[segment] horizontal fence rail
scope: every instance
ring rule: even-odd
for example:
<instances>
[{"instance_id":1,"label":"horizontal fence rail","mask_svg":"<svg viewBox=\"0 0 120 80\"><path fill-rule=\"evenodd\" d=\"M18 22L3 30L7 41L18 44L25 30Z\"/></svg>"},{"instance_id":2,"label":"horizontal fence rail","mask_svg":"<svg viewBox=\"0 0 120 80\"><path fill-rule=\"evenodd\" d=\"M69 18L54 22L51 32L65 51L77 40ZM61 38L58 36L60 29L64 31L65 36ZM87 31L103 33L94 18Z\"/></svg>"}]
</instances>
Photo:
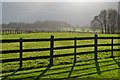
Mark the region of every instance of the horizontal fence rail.
<instances>
[{"instance_id":1,"label":"horizontal fence rail","mask_svg":"<svg viewBox=\"0 0 120 80\"><path fill-rule=\"evenodd\" d=\"M21 61L20 62L20 68L22 68L22 62L25 60L31 60L40 59L49 58L50 60L50 64L53 65L53 58L56 57L71 56L75 55L74 56L74 62L76 62L76 55L90 54L93 53L95 54L95 61L97 58L97 53L100 52L110 52L110 51L112 52L111 55L113 56L113 51L120 51L120 49L113 49L113 46L120 46L120 43L113 43L113 40L116 39L120 39L120 37L98 37L96 33L94 37L83 37L67 38L54 38L54 36L51 36L51 38L41 39L21 39L23 38L17 39L12 39L0 40L0 43L4 44L5 43L9 44L10 43L17 43L15 42L19 43L19 50L4 50L0 51L3 53L1 54L16 53L20 53L20 57L19 58L7 59L2 59L2 63L9 62ZM44 48L28 49L23 49L23 43L26 42L47 42L45 41L50 42L50 47L48 48ZM23 52L35 52L37 51L50 51L50 56L45 56L29 57L23 58ZM74 41L74 46L65 46L55 47L54 45L55 41ZM62 49L74 49L74 53L70 53L64 54L54 55L54 50L60 50ZM94 42L93 44L85 45L87 44L83 45L77 45L77 41L76 43L77 40L93 40ZM88 47L93 47L94 49L94 51L78 52L76 52L76 49L79 48L85 48ZM111 40L111 44L98 44L98 40L101 39L105 40L109 39ZM98 50L99 45L100 46L111 46L111 49L103 50Z\"/></svg>"},{"instance_id":2,"label":"horizontal fence rail","mask_svg":"<svg viewBox=\"0 0 120 80\"><path fill-rule=\"evenodd\" d=\"M23 62L25 60L32 60L41 59L50 58L50 56L38 56L36 57L32 57L22 58ZM4 59L3 58L2 63L8 62L12 62L19 61L21 60L18 58L14 58L12 59ZM73 53L69 53L65 54L53 55L53 57L59 57L72 56L75 54ZM85 52L77 52L76 55L81 55L94 53L94 51L89 51ZM107 52L112 51L112 50L99 50L96 52ZM120 49L113 49L114 52L115 51L120 51Z\"/></svg>"},{"instance_id":3,"label":"horizontal fence rail","mask_svg":"<svg viewBox=\"0 0 120 80\"><path fill-rule=\"evenodd\" d=\"M42 42L46 41L50 41L50 38L46 38L48 39L22 39L22 42L37 42L38 40L38 42L42 41ZM20 39L8 39L4 40L0 40L0 43L8 43L19 42ZM70 40L74 40L74 38L55 38L54 41L61 41ZM76 40L91 40L96 38L94 37L85 37L81 38L76 38ZM120 37L99 37L96 39L120 39Z\"/></svg>"},{"instance_id":4,"label":"horizontal fence rail","mask_svg":"<svg viewBox=\"0 0 120 80\"><path fill-rule=\"evenodd\" d=\"M24 52L29 52L42 51L47 51L51 49L49 48L39 48L37 49L25 49L21 51ZM17 53L21 50L3 50L2 52L1 50L2 54L14 53ZM52 48L55 50L66 49L70 49L75 47L73 46L65 46L61 47L56 47ZM93 44L91 45L82 45L76 46L76 48L80 48L89 47L94 47L96 45ZM112 46L112 44L99 44L96 46ZM113 44L113 46L119 46L120 44Z\"/></svg>"},{"instance_id":5,"label":"horizontal fence rail","mask_svg":"<svg viewBox=\"0 0 120 80\"><path fill-rule=\"evenodd\" d=\"M82 31L75 31L71 30L65 31L67 30L63 31L65 30L61 31L57 30L55 31L51 30L53 31L49 30L29 30L29 28L26 30L27 29L23 30L24 29L20 30L13 29L9 30L11 29L6 29L2 28L2 31L0 33L4 35L9 34L24 34L22 33L26 34L30 33L34 33L47 32L48 33L53 32L57 33L55 32L59 32L72 33L88 33L93 34L95 32ZM100 33L100 32L99 31L99 33Z\"/></svg>"}]
</instances>

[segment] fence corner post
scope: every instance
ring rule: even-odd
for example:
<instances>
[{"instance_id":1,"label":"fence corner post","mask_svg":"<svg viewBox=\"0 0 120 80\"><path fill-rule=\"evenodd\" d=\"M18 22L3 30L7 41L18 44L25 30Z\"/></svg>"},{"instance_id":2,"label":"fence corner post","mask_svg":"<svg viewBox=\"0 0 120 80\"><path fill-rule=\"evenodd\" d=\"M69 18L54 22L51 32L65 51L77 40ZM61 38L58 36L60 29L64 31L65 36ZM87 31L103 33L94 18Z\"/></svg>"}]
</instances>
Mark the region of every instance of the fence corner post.
<instances>
[{"instance_id":1,"label":"fence corner post","mask_svg":"<svg viewBox=\"0 0 120 80\"><path fill-rule=\"evenodd\" d=\"M76 40L77 40L75 36L74 41L74 65L76 62Z\"/></svg>"},{"instance_id":2,"label":"fence corner post","mask_svg":"<svg viewBox=\"0 0 120 80\"><path fill-rule=\"evenodd\" d=\"M20 38L20 68L22 68L22 38Z\"/></svg>"},{"instance_id":3,"label":"fence corner post","mask_svg":"<svg viewBox=\"0 0 120 80\"><path fill-rule=\"evenodd\" d=\"M50 42L50 65L53 65L53 59L54 47L54 36L51 35Z\"/></svg>"},{"instance_id":4,"label":"fence corner post","mask_svg":"<svg viewBox=\"0 0 120 80\"><path fill-rule=\"evenodd\" d=\"M95 37L94 44L95 45L94 48L95 56L95 60L97 60L97 46L98 42L97 39L98 35L96 34L93 36Z\"/></svg>"}]
</instances>

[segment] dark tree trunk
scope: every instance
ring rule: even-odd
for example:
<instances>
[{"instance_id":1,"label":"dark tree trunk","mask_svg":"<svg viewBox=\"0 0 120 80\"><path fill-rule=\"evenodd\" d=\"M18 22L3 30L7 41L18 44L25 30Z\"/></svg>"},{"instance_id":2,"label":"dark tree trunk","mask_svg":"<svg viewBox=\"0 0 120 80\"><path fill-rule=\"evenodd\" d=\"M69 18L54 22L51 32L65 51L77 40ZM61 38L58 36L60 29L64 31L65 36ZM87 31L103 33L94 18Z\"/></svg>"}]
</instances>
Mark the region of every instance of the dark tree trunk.
<instances>
[{"instance_id":1,"label":"dark tree trunk","mask_svg":"<svg viewBox=\"0 0 120 80\"><path fill-rule=\"evenodd\" d=\"M104 34L103 29L104 28L101 28L102 34Z\"/></svg>"}]
</instances>

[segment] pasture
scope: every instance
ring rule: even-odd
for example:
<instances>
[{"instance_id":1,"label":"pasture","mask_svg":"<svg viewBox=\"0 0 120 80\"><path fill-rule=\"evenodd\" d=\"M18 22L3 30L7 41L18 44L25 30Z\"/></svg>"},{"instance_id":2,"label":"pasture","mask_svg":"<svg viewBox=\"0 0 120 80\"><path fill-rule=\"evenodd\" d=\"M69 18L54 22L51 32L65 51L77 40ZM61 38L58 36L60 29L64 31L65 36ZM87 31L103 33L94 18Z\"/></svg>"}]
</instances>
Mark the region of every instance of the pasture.
<instances>
[{"instance_id":1,"label":"pasture","mask_svg":"<svg viewBox=\"0 0 120 80\"><path fill-rule=\"evenodd\" d=\"M2 74L0 74L0 76L4 79L13 79L11 80L18 79L22 79L27 80L32 79L30 80L45 78L43 79L49 78L53 79L54 78L64 79L71 78L79 78L90 79L107 78L109 79L110 78L118 79L119 77L119 64L118 66L119 58L119 53L118 51L114 51L114 58L111 58L111 51L109 52L102 52L98 53L98 62L100 70L97 71L98 68L96 67L94 57L94 52L93 54L77 55L76 58L76 64L74 64L74 56L70 56L60 57L54 58L53 66L49 66L49 59L40 59L23 61L23 65L21 70L19 70L19 61L13 62L2 63ZM42 33L38 33L22 34L18 34L2 35L2 39L17 39L21 38L26 39L33 39L50 38L51 34L52 35L56 38L65 38L84 37L94 37L94 34L80 33L65 33L55 32L57 33L52 32L46 33L48 32L44 32ZM46 48L49 48L50 46L50 42L26 42L24 43L23 44L23 49ZM44 56L50 55L50 51L39 51L35 52L24 52L23 54L23 58L29 57ZM2 50L19 50L19 43L2 43ZM74 41L57 41L54 43L54 47L67 46L72 46L74 45ZM4 59L19 58L19 53L14 53L10 54L0 54L2 56L1 59L2 60ZM54 54L59 55L59 54L63 54L74 53L74 49L65 49L61 50L54 50ZM77 45L83 45L94 44L94 41L92 40L79 40L81 41L77 41ZM94 51L94 47L88 47L86 48L77 48L77 50L75 51L79 52ZM113 37L118 37L118 34L98 34L98 37L110 37L115 36ZM111 40L107 39L108 40L98 40L98 44L111 44ZM111 49L111 46L101 46L97 48L99 49L97 50L102 50ZM118 40L114 40L113 42L118 44ZM113 48L118 50L118 46L114 46Z\"/></svg>"}]
</instances>

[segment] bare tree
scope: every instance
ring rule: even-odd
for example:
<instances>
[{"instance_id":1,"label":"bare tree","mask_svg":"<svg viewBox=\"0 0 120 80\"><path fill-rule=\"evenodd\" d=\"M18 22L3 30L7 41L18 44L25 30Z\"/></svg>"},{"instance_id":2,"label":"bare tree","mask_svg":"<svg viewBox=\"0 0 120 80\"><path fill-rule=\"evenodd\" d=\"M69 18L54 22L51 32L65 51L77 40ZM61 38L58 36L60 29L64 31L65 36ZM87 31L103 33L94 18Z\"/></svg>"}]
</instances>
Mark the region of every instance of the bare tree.
<instances>
[{"instance_id":1,"label":"bare tree","mask_svg":"<svg viewBox=\"0 0 120 80\"><path fill-rule=\"evenodd\" d=\"M118 24L117 26L118 20L118 14L116 10L110 9L108 11L108 21L107 32L110 33L115 33L117 29L117 28Z\"/></svg>"},{"instance_id":2,"label":"bare tree","mask_svg":"<svg viewBox=\"0 0 120 80\"><path fill-rule=\"evenodd\" d=\"M99 14L99 15L94 17L94 19L91 22L93 28L98 28L98 29L101 29L102 33L105 33L106 34L106 33L115 33L117 29L117 27L118 25L117 24L118 23L118 12L116 10L110 9L109 10L102 10ZM94 25L93 24L94 24ZM94 26L94 27L93 26ZM99 28L98 27L99 27Z\"/></svg>"},{"instance_id":3,"label":"bare tree","mask_svg":"<svg viewBox=\"0 0 120 80\"><path fill-rule=\"evenodd\" d=\"M98 20L98 16L95 16L93 20L91 22L91 29L93 30L97 30L97 29L101 30L101 33L104 33L104 29L103 25L99 19Z\"/></svg>"},{"instance_id":4,"label":"bare tree","mask_svg":"<svg viewBox=\"0 0 120 80\"><path fill-rule=\"evenodd\" d=\"M98 27L97 23L93 20L92 20L90 25L91 25L90 29L95 32L98 28Z\"/></svg>"}]
</instances>

